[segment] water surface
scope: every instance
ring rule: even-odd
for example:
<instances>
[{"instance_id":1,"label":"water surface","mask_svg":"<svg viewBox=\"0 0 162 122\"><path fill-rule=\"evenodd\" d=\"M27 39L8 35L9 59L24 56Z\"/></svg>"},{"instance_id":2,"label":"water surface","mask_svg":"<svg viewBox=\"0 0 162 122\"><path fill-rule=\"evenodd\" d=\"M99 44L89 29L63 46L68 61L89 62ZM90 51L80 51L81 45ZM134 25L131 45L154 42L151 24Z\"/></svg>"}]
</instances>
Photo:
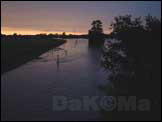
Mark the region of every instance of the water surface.
<instances>
[{"instance_id":1,"label":"water surface","mask_svg":"<svg viewBox=\"0 0 162 122\"><path fill-rule=\"evenodd\" d=\"M98 96L102 95L98 88L99 85L107 82L107 75L103 68L100 65L100 50L96 49L88 48L88 40L84 39L69 39L66 43L59 47L51 50L43 54L38 58L31 61L24 65L5 74L1 76L1 115L2 119L6 120L102 120L102 115L98 112L83 112L68 112L70 111L54 112L53 109L53 96L65 96L72 99L80 99L84 96Z\"/></svg>"}]
</instances>

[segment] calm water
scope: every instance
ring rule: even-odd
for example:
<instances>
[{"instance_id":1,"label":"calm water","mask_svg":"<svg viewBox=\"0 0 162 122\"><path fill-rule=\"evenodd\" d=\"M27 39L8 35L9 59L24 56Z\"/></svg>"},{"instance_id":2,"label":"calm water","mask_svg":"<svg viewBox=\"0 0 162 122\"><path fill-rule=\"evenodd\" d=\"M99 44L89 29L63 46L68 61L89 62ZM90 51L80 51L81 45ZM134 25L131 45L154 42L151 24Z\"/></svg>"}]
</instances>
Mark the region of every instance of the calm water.
<instances>
[{"instance_id":1,"label":"calm water","mask_svg":"<svg viewBox=\"0 0 162 122\"><path fill-rule=\"evenodd\" d=\"M107 75L103 68L100 65L100 51L97 49L88 49L88 40L84 39L68 39L67 43L57 48L51 50L42 55L38 58L24 65L1 76L1 115L2 119L13 120L101 120L102 116L100 112L83 112L69 112L68 110L61 112L53 112L53 96L65 96L72 99L80 99L84 96L101 96L102 92L99 91L98 86L107 82Z\"/></svg>"}]
</instances>

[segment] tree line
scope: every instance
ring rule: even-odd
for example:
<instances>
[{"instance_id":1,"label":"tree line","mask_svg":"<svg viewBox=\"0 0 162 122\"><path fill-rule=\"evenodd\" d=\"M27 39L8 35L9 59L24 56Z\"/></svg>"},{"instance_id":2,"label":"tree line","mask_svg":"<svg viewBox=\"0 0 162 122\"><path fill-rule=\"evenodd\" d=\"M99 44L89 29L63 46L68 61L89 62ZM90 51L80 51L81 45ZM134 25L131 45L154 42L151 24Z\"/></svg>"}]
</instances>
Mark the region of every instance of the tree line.
<instances>
[{"instance_id":1,"label":"tree line","mask_svg":"<svg viewBox=\"0 0 162 122\"><path fill-rule=\"evenodd\" d=\"M161 101L161 19L154 17L150 15L146 16L143 20L142 17L138 17L134 18L130 15L123 16L114 17L114 21L111 25L111 29L113 30L110 37L120 41L116 43L111 44L109 51L103 51L103 55L104 59L102 62L102 64L107 70L112 72L110 76L109 75L109 80L112 81L112 85L114 89L119 89L115 92L112 92L113 95L133 95L139 98L145 98L151 101ZM147 115L142 117L146 119L147 118L151 119L160 117L160 107L156 108L152 102L151 104L153 110L149 113L152 113L152 117ZM125 56L122 56L120 52L124 52ZM138 116L133 115L134 118ZM109 85L105 87L110 87ZM128 92L121 92L126 91Z\"/></svg>"}]
</instances>

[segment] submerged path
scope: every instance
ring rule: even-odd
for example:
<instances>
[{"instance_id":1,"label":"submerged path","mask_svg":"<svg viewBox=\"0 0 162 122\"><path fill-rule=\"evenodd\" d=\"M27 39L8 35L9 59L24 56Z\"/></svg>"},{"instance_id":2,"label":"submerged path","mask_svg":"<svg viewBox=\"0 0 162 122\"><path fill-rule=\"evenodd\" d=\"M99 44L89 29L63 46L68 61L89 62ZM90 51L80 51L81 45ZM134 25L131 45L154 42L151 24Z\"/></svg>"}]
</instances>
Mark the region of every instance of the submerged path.
<instances>
[{"instance_id":1,"label":"submerged path","mask_svg":"<svg viewBox=\"0 0 162 122\"><path fill-rule=\"evenodd\" d=\"M100 66L99 60L100 58L100 54L98 50L88 48L88 40L84 39L80 39L76 41L75 39L70 39L63 45L47 52L42 55L37 59L33 60L30 62L1 76L1 114L2 120L101 120L101 113L92 111L87 112L83 111L79 112L64 111L60 112L53 112L53 96L65 96L72 99L82 99L82 96L96 96L100 95L100 91L98 89L98 85L107 82L106 78L106 74Z\"/></svg>"}]
</instances>

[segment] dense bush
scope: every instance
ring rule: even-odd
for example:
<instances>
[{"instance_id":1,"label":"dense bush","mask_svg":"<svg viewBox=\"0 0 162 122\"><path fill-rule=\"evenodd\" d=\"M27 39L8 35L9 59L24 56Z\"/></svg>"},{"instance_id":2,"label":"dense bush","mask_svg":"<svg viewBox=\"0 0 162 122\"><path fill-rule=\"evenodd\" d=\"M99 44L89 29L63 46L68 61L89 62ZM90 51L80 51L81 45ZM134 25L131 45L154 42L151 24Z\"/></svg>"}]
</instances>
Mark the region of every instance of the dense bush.
<instances>
[{"instance_id":1,"label":"dense bush","mask_svg":"<svg viewBox=\"0 0 162 122\"><path fill-rule=\"evenodd\" d=\"M127 16L123 16L115 17L115 21L111 24L111 28L114 29L112 33L113 37L122 41L118 44L118 48L116 48L116 44L113 44L112 48L107 52L103 52L104 56L106 60L103 63L106 68L112 71L115 70L118 74L119 75L113 74L114 77L113 79L115 84L119 82L129 84L127 89L129 94L136 95L141 95L147 97L153 97L158 96L160 99L161 81L161 27L161 20L155 17L149 16L151 15L146 16L144 20L141 19L141 17L135 18L133 19L131 15L125 15ZM121 79L123 78L118 78L118 82L116 77L121 77L121 70L123 75L124 73L122 72L127 72L127 81ZM126 57L122 57L117 53L115 53L119 51L123 51L126 55ZM120 88L120 85L117 86ZM120 68L116 68L119 67L120 65Z\"/></svg>"}]
</instances>

